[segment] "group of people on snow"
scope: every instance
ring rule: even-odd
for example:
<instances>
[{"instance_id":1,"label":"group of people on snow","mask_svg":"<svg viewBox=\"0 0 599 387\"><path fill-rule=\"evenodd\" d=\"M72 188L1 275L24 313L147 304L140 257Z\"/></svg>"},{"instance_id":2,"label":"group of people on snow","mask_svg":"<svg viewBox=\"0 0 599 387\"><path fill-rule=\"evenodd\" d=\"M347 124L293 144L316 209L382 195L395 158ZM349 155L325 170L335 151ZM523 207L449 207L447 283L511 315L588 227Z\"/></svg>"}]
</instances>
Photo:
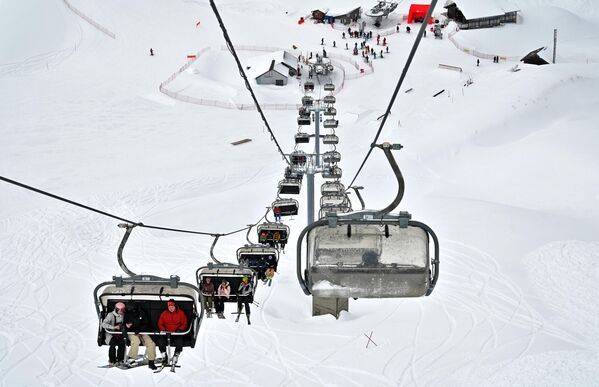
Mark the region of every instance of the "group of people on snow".
<instances>
[{"instance_id":1,"label":"group of people on snow","mask_svg":"<svg viewBox=\"0 0 599 387\"><path fill-rule=\"evenodd\" d=\"M156 345L162 354L162 362L166 365L169 359L166 353L167 341L167 333L181 333L186 331L188 327L187 317L172 298L166 304L166 309L161 313L157 323L158 330L164 335L154 335L154 339L150 334L141 333L150 331L150 321L145 310L132 303L128 306L122 302L116 303L114 310L107 314L102 323L102 327L105 331L105 344L109 345L109 366L132 366L137 359L140 343L146 347L146 356L148 360L148 366L153 370L157 369L155 362L156 358ZM171 342L175 347L174 357L177 358L182 351L183 343L183 335L171 335ZM129 342L130 349L125 360L126 347Z\"/></svg>"}]
</instances>

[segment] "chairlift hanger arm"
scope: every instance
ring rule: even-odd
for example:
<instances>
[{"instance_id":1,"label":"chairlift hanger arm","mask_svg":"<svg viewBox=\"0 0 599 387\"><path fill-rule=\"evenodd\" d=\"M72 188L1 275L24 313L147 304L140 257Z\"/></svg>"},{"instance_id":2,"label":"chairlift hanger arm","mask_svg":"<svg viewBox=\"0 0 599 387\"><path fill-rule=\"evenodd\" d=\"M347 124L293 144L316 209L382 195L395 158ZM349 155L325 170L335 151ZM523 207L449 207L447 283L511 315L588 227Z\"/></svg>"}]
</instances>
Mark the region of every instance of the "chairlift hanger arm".
<instances>
[{"instance_id":1,"label":"chairlift hanger arm","mask_svg":"<svg viewBox=\"0 0 599 387\"><path fill-rule=\"evenodd\" d=\"M124 261L122 253L125 246L134 227L138 226L134 224L120 223L118 227L127 229L125 233L118 248L117 255L119 265L124 272L130 276L136 276L137 274L130 270L126 265Z\"/></svg>"},{"instance_id":2,"label":"chairlift hanger arm","mask_svg":"<svg viewBox=\"0 0 599 387\"><path fill-rule=\"evenodd\" d=\"M395 209L398 206L402 199L405 191L405 182L403 176L397 163L391 151L393 149L398 150L403 147L399 144L391 144L386 142L380 145L374 145L375 147L380 148L384 151L386 157L389 162L398 182L398 191L396 196L392 203L385 208L378 213L383 216Z\"/></svg>"}]
</instances>

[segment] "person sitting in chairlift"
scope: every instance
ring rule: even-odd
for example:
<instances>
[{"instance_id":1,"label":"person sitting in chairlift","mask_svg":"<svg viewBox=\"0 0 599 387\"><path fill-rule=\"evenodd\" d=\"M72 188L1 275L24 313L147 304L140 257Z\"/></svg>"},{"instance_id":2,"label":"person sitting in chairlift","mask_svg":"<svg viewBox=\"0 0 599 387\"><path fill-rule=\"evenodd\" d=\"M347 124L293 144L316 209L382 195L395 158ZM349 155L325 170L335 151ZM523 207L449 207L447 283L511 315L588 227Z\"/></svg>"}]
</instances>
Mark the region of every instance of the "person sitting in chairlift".
<instances>
[{"instance_id":1,"label":"person sitting in chairlift","mask_svg":"<svg viewBox=\"0 0 599 387\"><path fill-rule=\"evenodd\" d=\"M211 317L213 302L215 291L214 283L210 277L206 277L203 282L201 291L205 301L205 307L207 311L209 317Z\"/></svg>"},{"instance_id":2,"label":"person sitting in chairlift","mask_svg":"<svg viewBox=\"0 0 599 387\"><path fill-rule=\"evenodd\" d=\"M247 319L248 325L251 325L250 318L250 309L249 302L251 295L253 292L253 287L251 282L249 282L249 277L243 277L241 282L238 288L238 296L237 300L238 310L238 316L237 321L242 310L242 303L245 307L245 312Z\"/></svg>"},{"instance_id":3,"label":"person sitting in chairlift","mask_svg":"<svg viewBox=\"0 0 599 387\"><path fill-rule=\"evenodd\" d=\"M281 215L282 211L280 207L279 206L275 206L273 210L274 216L275 218L275 222L281 222Z\"/></svg>"},{"instance_id":4,"label":"person sitting in chairlift","mask_svg":"<svg viewBox=\"0 0 599 387\"><path fill-rule=\"evenodd\" d=\"M271 286L272 282L273 277L274 279L275 271L273 267L268 267L265 272L265 275L264 284L268 284L268 286Z\"/></svg>"},{"instance_id":5,"label":"person sitting in chairlift","mask_svg":"<svg viewBox=\"0 0 599 387\"><path fill-rule=\"evenodd\" d=\"M179 333L183 332L187 329L188 323L186 315L177 305L173 299L169 299L167 303L167 310L163 311L160 316L158 322L158 327L161 332L172 333ZM171 342L175 347L175 352L173 362L175 364L182 350L183 344L183 339L182 335L171 335ZM163 357L163 364L168 364L168 356L166 353L167 337L162 334L159 338L159 348Z\"/></svg>"},{"instance_id":6,"label":"person sitting in chairlift","mask_svg":"<svg viewBox=\"0 0 599 387\"><path fill-rule=\"evenodd\" d=\"M226 279L222 279L220 284L217 290L217 296L215 305L216 313L222 318L224 311L224 304L225 300L229 298L231 290L229 283Z\"/></svg>"},{"instance_id":7,"label":"person sitting in chairlift","mask_svg":"<svg viewBox=\"0 0 599 387\"><path fill-rule=\"evenodd\" d=\"M102 323L102 328L105 329L105 342L109 347L109 365L114 366L121 364L124 360L126 345L124 331L125 333L124 319L126 307L124 303L117 302L114 310L107 314ZM109 330L115 333L108 333Z\"/></svg>"},{"instance_id":8,"label":"person sitting in chairlift","mask_svg":"<svg viewBox=\"0 0 599 387\"><path fill-rule=\"evenodd\" d=\"M129 305L129 307L125 316L125 323L128 333L128 338L130 342L130 347L128 355L128 361L130 366L132 366L138 355L139 345L143 343L146 348L146 355L148 359L148 367L154 370L158 368L155 366L156 350L156 346L151 337L147 334L140 334L140 332L148 331L149 320L146 312L135 304Z\"/></svg>"},{"instance_id":9,"label":"person sitting in chairlift","mask_svg":"<svg viewBox=\"0 0 599 387\"><path fill-rule=\"evenodd\" d=\"M366 268L374 268L382 266L382 265L379 260L380 256L374 251L366 251L362 256L362 263L358 266Z\"/></svg>"}]
</instances>

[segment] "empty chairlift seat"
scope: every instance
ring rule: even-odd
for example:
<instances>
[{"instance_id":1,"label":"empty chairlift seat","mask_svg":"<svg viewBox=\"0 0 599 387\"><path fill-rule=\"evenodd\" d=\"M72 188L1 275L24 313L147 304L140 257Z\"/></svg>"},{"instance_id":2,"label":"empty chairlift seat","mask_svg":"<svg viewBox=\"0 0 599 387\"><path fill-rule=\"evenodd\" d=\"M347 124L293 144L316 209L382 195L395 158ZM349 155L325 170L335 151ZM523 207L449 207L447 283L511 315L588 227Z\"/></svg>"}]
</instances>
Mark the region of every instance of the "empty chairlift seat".
<instances>
[{"instance_id":1,"label":"empty chairlift seat","mask_svg":"<svg viewBox=\"0 0 599 387\"><path fill-rule=\"evenodd\" d=\"M303 171L287 166L289 167L286 167L284 175L286 179L294 179L302 181L303 177Z\"/></svg>"},{"instance_id":2,"label":"empty chairlift seat","mask_svg":"<svg viewBox=\"0 0 599 387\"><path fill-rule=\"evenodd\" d=\"M342 176L342 169L337 166L330 166L326 168L325 168L322 173L322 177L325 178L340 179Z\"/></svg>"},{"instance_id":3,"label":"empty chairlift seat","mask_svg":"<svg viewBox=\"0 0 599 387\"><path fill-rule=\"evenodd\" d=\"M280 208L281 212L281 216L290 216L297 215L299 207L298 201L294 199L287 199L277 198L272 204L273 212L276 207Z\"/></svg>"},{"instance_id":4,"label":"empty chairlift seat","mask_svg":"<svg viewBox=\"0 0 599 387\"><path fill-rule=\"evenodd\" d=\"M311 124L311 119L308 115L307 117L303 116L298 116L297 121L298 125L301 126L306 126Z\"/></svg>"},{"instance_id":5,"label":"empty chairlift seat","mask_svg":"<svg viewBox=\"0 0 599 387\"><path fill-rule=\"evenodd\" d=\"M300 132L296 134L295 135L295 142L296 144L305 143L309 143L310 139L310 135L308 133L304 133Z\"/></svg>"},{"instance_id":6,"label":"empty chairlift seat","mask_svg":"<svg viewBox=\"0 0 599 387\"><path fill-rule=\"evenodd\" d=\"M288 226L280 223L265 222L257 226L258 242L273 247L279 247L284 248L288 241L289 234L290 230Z\"/></svg>"},{"instance_id":7,"label":"empty chairlift seat","mask_svg":"<svg viewBox=\"0 0 599 387\"><path fill-rule=\"evenodd\" d=\"M199 268L196 272L196 278L199 289L201 288L206 278L210 278L216 290L223 281L229 282L231 292L228 298L222 297L221 302L237 302L237 298L239 286L243 278L247 277L253 285L254 290L256 286L256 277L254 274L253 270L248 267L225 263L218 264L208 263L207 266ZM248 302L253 302L253 291Z\"/></svg>"},{"instance_id":8,"label":"empty chairlift seat","mask_svg":"<svg viewBox=\"0 0 599 387\"><path fill-rule=\"evenodd\" d=\"M306 96L302 97L302 105L305 107L309 107L313 105L313 98L310 96Z\"/></svg>"},{"instance_id":9,"label":"empty chairlift seat","mask_svg":"<svg viewBox=\"0 0 599 387\"><path fill-rule=\"evenodd\" d=\"M310 229L307 235L307 260L306 281L313 295L319 297L370 298L417 297L430 294L436 280L432 273L438 270L429 254L429 234L424 228L413 226L401 227L397 224L339 224L335 227L323 224Z\"/></svg>"},{"instance_id":10,"label":"empty chairlift seat","mask_svg":"<svg viewBox=\"0 0 599 387\"><path fill-rule=\"evenodd\" d=\"M326 182L321 185L321 194L324 196L330 194L343 194L345 191L345 186L340 182L335 181L331 182Z\"/></svg>"},{"instance_id":11,"label":"empty chairlift seat","mask_svg":"<svg viewBox=\"0 0 599 387\"><path fill-rule=\"evenodd\" d=\"M261 280L265 278L266 269L273 268L276 272L279 258L278 250L276 248L262 245L245 245L237 250L237 258L240 265L248 267L256 273L258 279Z\"/></svg>"},{"instance_id":12,"label":"empty chairlift seat","mask_svg":"<svg viewBox=\"0 0 599 387\"><path fill-rule=\"evenodd\" d=\"M290 179L285 179L281 181L280 181L278 185L278 193L281 194L289 194L296 195L300 193L301 187L301 182L300 180Z\"/></svg>"},{"instance_id":13,"label":"empty chairlift seat","mask_svg":"<svg viewBox=\"0 0 599 387\"><path fill-rule=\"evenodd\" d=\"M307 91L313 91L314 89L314 83L311 81L306 81L304 84L304 90Z\"/></svg>"},{"instance_id":14,"label":"empty chairlift seat","mask_svg":"<svg viewBox=\"0 0 599 387\"><path fill-rule=\"evenodd\" d=\"M328 151L323 154L323 161L326 163L336 163L340 161L341 156L339 152L337 151Z\"/></svg>"},{"instance_id":15,"label":"empty chairlift seat","mask_svg":"<svg viewBox=\"0 0 599 387\"><path fill-rule=\"evenodd\" d=\"M331 145L335 145L338 144L339 140L338 136L334 134L328 134L323 136L323 144Z\"/></svg>"},{"instance_id":16,"label":"empty chairlift seat","mask_svg":"<svg viewBox=\"0 0 599 387\"><path fill-rule=\"evenodd\" d=\"M336 102L336 98L334 96L328 95L323 98L323 102L326 104L334 104Z\"/></svg>"},{"instance_id":17,"label":"empty chairlift seat","mask_svg":"<svg viewBox=\"0 0 599 387\"><path fill-rule=\"evenodd\" d=\"M344 193L339 194L337 193L328 193L330 194L323 195L320 200L320 205L321 207L330 206L336 206L347 205L348 201L347 195Z\"/></svg>"},{"instance_id":18,"label":"empty chairlift seat","mask_svg":"<svg viewBox=\"0 0 599 387\"><path fill-rule=\"evenodd\" d=\"M184 332L171 333L171 335L179 335L183 337L183 346L194 348L203 314L200 291L197 287L188 283L180 282L179 277L162 278L149 275L136 275L131 277L113 277L113 280L102 283L95 288L94 296L99 323L97 341L99 346L105 345L105 331L101 325L106 315L114 310L116 303L123 302L127 308L136 307L148 316L149 325L146 331L139 333L152 335L156 341L157 337L163 335L157 325L161 313L167 309L166 302L170 299L174 300L187 317L188 325Z\"/></svg>"},{"instance_id":19,"label":"empty chairlift seat","mask_svg":"<svg viewBox=\"0 0 599 387\"><path fill-rule=\"evenodd\" d=\"M327 107L323 112L325 116L335 116L337 113L336 108L332 107Z\"/></svg>"},{"instance_id":20,"label":"empty chairlift seat","mask_svg":"<svg viewBox=\"0 0 599 387\"><path fill-rule=\"evenodd\" d=\"M331 83L328 83L324 85L324 90L327 91L334 91L335 89L335 85Z\"/></svg>"},{"instance_id":21,"label":"empty chairlift seat","mask_svg":"<svg viewBox=\"0 0 599 387\"><path fill-rule=\"evenodd\" d=\"M326 128L337 128L338 126L338 122L340 121L333 119L325 119L323 123L323 126Z\"/></svg>"}]
</instances>

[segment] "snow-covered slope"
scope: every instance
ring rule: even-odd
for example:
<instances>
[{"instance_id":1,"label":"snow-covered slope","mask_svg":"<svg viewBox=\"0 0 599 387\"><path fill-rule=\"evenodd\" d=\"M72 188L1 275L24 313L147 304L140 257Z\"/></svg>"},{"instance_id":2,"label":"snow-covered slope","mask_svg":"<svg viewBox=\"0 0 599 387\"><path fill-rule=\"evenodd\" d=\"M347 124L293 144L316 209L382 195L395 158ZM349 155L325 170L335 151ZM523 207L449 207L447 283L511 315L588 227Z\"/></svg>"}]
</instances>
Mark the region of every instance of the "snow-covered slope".
<instances>
[{"instance_id":1,"label":"snow-covered slope","mask_svg":"<svg viewBox=\"0 0 599 387\"><path fill-rule=\"evenodd\" d=\"M302 293L295 277L295 242L287 246L272 287L259 287L251 327L228 320L204 319L196 348L184 350L177 373L151 374L147 368L124 371L96 368L107 361L107 348L95 345L97 321L91 295L95 285L120 272L115 253L122 234L115 221L4 183L0 184L0 365L2 385L152 385L390 385L595 385L597 380L599 287L597 283L599 194L597 142L599 68L595 57L599 47L590 18L598 12L592 1L529 0L516 3L522 11L522 24L487 30L459 31L454 39L479 51L510 55L551 42L553 27L563 36L556 66L520 66L521 72L509 71L517 62L495 64L458 50L450 41L424 38L380 139L400 143L406 147L397 154L406 182L406 194L399 208L430 225L441 239L441 275L433 295L424 299L350 300L350 310L337 320L330 316L311 317L311 299ZM0 1L0 174L132 220L158 225L224 233L257 221L274 198L285 168L256 111L222 109L177 101L159 92L158 86L187 62L187 56L208 47L209 51L169 85L169 90L201 98L247 103L251 100L227 51L222 51L223 38L207 1L111 0L69 0L69 4L115 34L115 40L65 7L64 1ZM415 36L402 33L387 36L391 52L374 62L374 73L346 81L337 98L343 183L348 184L369 148ZM296 21L323 4L317 2L233 1L217 2L234 44L319 52L322 37L330 54L348 56L340 29ZM210 238L136 228L126 249L127 263L135 271L165 276L176 274L193 283L196 269L209 261ZM370 208L383 208L393 197L396 184L383 155L375 151L357 181ZM289 153L294 147L295 111L267 110L266 115L282 147ZM268 87L257 92L262 103L298 103L300 95L297 82L281 88ZM220 239L215 255L232 262L236 249L245 243L245 234ZM289 221L293 240L306 224L305 197L301 195L300 215ZM439 63L462 67L462 72L440 69ZM235 147L230 142L251 137L252 142ZM340 0L327 3L330 8L344 5ZM242 61L256 54L244 50ZM366 344L371 333L376 346Z\"/></svg>"}]
</instances>

